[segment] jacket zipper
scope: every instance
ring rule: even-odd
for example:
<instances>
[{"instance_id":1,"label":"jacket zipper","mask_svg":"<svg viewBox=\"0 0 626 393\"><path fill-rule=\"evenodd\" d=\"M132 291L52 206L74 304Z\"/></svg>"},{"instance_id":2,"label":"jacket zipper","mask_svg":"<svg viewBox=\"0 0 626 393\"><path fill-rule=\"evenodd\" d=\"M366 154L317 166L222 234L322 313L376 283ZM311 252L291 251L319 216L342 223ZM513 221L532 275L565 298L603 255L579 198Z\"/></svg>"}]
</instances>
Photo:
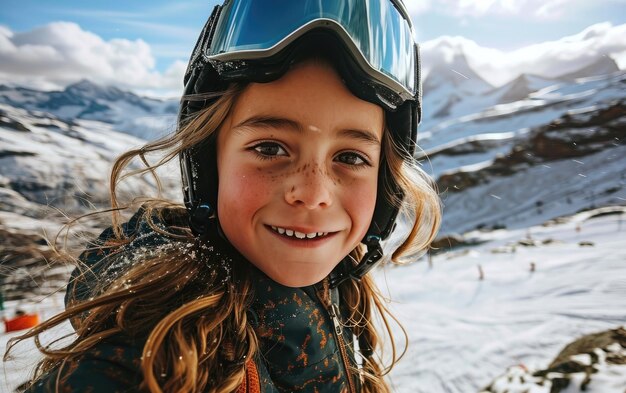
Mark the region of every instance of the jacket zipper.
<instances>
[{"instance_id":1,"label":"jacket zipper","mask_svg":"<svg viewBox=\"0 0 626 393\"><path fill-rule=\"evenodd\" d=\"M318 295L320 299L326 306L333 325L334 336L340 351L340 353L346 376L350 393L356 393L350 370L349 362L345 342L343 338L343 327L341 326L339 316L341 315L337 306L332 300L328 286L324 284L324 291L328 300L326 301Z\"/></svg>"}]
</instances>

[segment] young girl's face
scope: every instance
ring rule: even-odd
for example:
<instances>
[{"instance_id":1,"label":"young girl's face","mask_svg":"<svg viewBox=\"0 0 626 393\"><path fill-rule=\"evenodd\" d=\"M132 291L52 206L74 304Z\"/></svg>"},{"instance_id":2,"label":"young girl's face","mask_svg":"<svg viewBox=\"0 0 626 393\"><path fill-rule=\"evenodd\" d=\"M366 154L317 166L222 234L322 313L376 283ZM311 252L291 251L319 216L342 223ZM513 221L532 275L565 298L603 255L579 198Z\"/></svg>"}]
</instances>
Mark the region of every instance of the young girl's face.
<instances>
[{"instance_id":1,"label":"young girl's face","mask_svg":"<svg viewBox=\"0 0 626 393\"><path fill-rule=\"evenodd\" d=\"M384 117L383 110L378 106L355 97L344 85L332 67L319 61L309 61L297 65L280 79L271 83L250 84L239 98L219 131L217 149L219 182L218 203L218 216L226 237L246 258L276 282L291 287L311 285L323 279L351 251L360 243L370 224L375 206Z\"/></svg>"}]
</instances>

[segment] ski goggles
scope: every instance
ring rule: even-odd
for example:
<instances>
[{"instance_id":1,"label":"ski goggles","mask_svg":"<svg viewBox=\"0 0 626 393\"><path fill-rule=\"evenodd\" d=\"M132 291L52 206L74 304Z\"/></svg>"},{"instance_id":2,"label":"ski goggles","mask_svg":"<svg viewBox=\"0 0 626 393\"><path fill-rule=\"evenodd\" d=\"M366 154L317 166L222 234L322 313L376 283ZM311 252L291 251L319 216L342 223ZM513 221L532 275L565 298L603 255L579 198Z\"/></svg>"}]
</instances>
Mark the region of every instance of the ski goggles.
<instances>
[{"instance_id":1,"label":"ski goggles","mask_svg":"<svg viewBox=\"0 0 626 393\"><path fill-rule=\"evenodd\" d=\"M222 64L268 58L280 52L291 43L311 30L322 28L330 30L340 37L367 76L387 88L401 101L419 99L418 48L414 40L412 25L402 2L398 0L229 0L223 5L209 47L204 54L210 62Z\"/></svg>"}]
</instances>

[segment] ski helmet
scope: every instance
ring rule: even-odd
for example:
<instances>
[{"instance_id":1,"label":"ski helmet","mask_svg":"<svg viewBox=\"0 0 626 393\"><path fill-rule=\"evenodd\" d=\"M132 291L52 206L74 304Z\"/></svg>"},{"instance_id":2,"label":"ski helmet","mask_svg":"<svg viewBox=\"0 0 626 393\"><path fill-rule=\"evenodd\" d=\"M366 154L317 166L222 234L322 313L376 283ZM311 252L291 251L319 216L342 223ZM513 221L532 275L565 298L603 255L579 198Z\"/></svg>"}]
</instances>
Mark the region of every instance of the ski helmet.
<instances>
[{"instance_id":1,"label":"ski helmet","mask_svg":"<svg viewBox=\"0 0 626 393\"><path fill-rule=\"evenodd\" d=\"M412 155L415 149L418 125L421 115L421 96L419 54L418 46L414 39L412 24L402 0L225 0L223 4L215 6L199 37L191 56L184 78L184 94L180 104L179 127L190 117L212 103L214 99L197 101L189 98L196 94L224 91L231 82L268 82L281 78L294 62L312 52L319 53L330 60L348 87L355 96L378 105L385 109L387 126L394 142L407 157ZM189 212L191 229L198 234L205 232L217 206L218 181L214 134L204 143L181 152L180 158L185 204ZM345 260L336 268L331 278L333 287L348 278L358 279L371 269L382 256L380 241L386 239L394 229L399 206L388 198L390 191L398 201L402 199L402 193L386 165L381 165L376 206L371 224L363 241L369 251L355 268L350 261Z\"/></svg>"}]
</instances>

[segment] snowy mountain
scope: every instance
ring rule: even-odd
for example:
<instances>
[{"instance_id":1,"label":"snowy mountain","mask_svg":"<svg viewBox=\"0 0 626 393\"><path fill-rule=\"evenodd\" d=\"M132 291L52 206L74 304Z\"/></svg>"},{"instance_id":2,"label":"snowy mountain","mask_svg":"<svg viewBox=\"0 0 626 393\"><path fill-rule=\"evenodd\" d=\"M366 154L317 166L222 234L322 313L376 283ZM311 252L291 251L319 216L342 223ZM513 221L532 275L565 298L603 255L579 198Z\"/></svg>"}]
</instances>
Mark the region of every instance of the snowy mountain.
<instances>
[{"instance_id":1,"label":"snowy mountain","mask_svg":"<svg viewBox=\"0 0 626 393\"><path fill-rule=\"evenodd\" d=\"M534 72L521 74L504 85L495 87L489 84L469 63L470 54L476 49L476 43L460 37L443 37L431 41L422 49L424 67L428 72L423 81L423 99L424 115L421 128L427 129L454 119L480 112L485 109L500 104L506 104L524 100L548 87L576 83L577 79L612 75L620 73L619 67L611 57L599 54L591 64L584 65L575 71L561 74L546 76Z\"/></svg>"},{"instance_id":2,"label":"snowy mountain","mask_svg":"<svg viewBox=\"0 0 626 393\"><path fill-rule=\"evenodd\" d=\"M455 113L452 109L461 101L472 96L479 95L494 88L476 73L470 66L464 53L457 48L444 46L442 50L450 51L441 59L433 62L428 76L423 80L424 102L424 117L429 119L438 120L451 116ZM444 41L444 44L450 44Z\"/></svg>"},{"instance_id":3,"label":"snowy mountain","mask_svg":"<svg viewBox=\"0 0 626 393\"><path fill-rule=\"evenodd\" d=\"M94 210L94 206L105 207L109 200L108 176L113 160L124 151L141 146L146 142L129 134L117 132L110 124L91 120L76 120L67 122L49 113L35 112L0 104L0 228L24 229L32 233L40 233L41 226L58 229L59 222L63 220L63 213L75 216ZM151 177L131 178L122 188L124 195L141 195L154 192L155 184ZM167 177L177 177L178 168L170 169L165 174L167 186L166 191L173 198L179 197L174 188L175 181L168 183ZM43 223L48 217L51 221L49 226ZM138 168L138 164L133 164L133 168Z\"/></svg>"},{"instance_id":4,"label":"snowy mountain","mask_svg":"<svg viewBox=\"0 0 626 393\"><path fill-rule=\"evenodd\" d=\"M138 96L133 93L121 90L115 87L103 87L86 80L82 80L66 87L63 91L44 92L20 87L13 88L5 86L0 86L0 102L18 108L49 113L64 121L71 122L77 119L96 120L112 125L118 130L144 139L151 140L163 135L173 129L178 108L178 100L160 100Z\"/></svg>"},{"instance_id":5,"label":"snowy mountain","mask_svg":"<svg viewBox=\"0 0 626 393\"><path fill-rule=\"evenodd\" d=\"M589 65L571 73L565 74L558 78L567 81L573 81L580 78L585 78L603 75L607 75L615 73L620 71L619 67L613 59L605 55L600 57L595 61Z\"/></svg>"},{"instance_id":6,"label":"snowy mountain","mask_svg":"<svg viewBox=\"0 0 626 393\"><path fill-rule=\"evenodd\" d=\"M461 233L478 227L489 228L513 225L531 225L543 220L604 204L621 204L626 197L619 166L626 167L617 151L624 141L623 86L626 82L626 75L622 72L570 81L548 79L533 75L522 75L507 85L494 89L478 77L461 54L453 50L451 55L442 57L457 67L448 73L437 71L446 61L435 65L424 84L433 88L430 97L459 101L438 119L427 113L420 127L419 140L424 168L438 180L446 206L441 234ZM20 144L18 149L3 142L0 163L5 184L11 184L11 190L30 200L45 204L71 189L81 188L105 203L107 191L95 176L102 178L114 156L130 146L142 143L116 131L138 134L119 127L134 121L121 114L171 112L177 103L143 98L113 87L103 87L83 81L67 87L63 92L46 92L17 88L0 88L0 98L13 105L4 105L0 137L8 132L4 140ZM52 147L36 144L37 138L24 138L18 143L14 131L21 128L31 131L25 135L45 135ZM586 151L550 154L549 149L556 151L559 139L566 146L590 147ZM595 113L613 111L615 117L600 123L592 119ZM85 165L85 156L100 157L102 162L93 166ZM71 151L59 137L79 144L80 148ZM564 177L578 179L565 186L557 180ZM77 165L63 174L58 168L67 168L68 159ZM101 143L113 144L102 151L91 151ZM59 145L58 155L46 156L43 151L55 151ZM26 168L39 171L37 175L25 175ZM446 96L447 88L458 87L454 94ZM608 62L600 61L594 70L601 70ZM537 143L542 142L550 144L540 152ZM585 156L590 156L595 166L586 163ZM602 160L611 160L611 166L601 165ZM464 72L470 79L460 76L456 68ZM523 159L526 154L534 155L534 160ZM614 190L610 195L602 196L606 190ZM69 187L76 181L81 187ZM539 210L547 214L529 214ZM539 186L543 193L533 192Z\"/></svg>"},{"instance_id":7,"label":"snowy mountain","mask_svg":"<svg viewBox=\"0 0 626 393\"><path fill-rule=\"evenodd\" d=\"M0 103L0 269L2 288L5 300L49 294L57 290L67 279L70 267L65 263L56 263L56 255L47 245L47 241L52 241L69 216L75 218L109 206L109 189L108 178L113 161L123 152L144 145L145 141L134 136L116 131L111 124L98 121L80 119L65 121L50 113L16 108ZM110 225L108 217L94 216L81 221L70 233L67 245L82 248L87 238L99 233L103 227ZM131 177L120 185L119 193L123 202L137 196L156 195L156 184L151 176ZM179 169L174 164L159 171L163 181L164 195L172 200L180 200ZM111 100L120 92L109 90ZM141 168L141 163L132 163L131 169ZM82 83L78 88L92 87Z\"/></svg>"},{"instance_id":8,"label":"snowy mountain","mask_svg":"<svg viewBox=\"0 0 626 393\"><path fill-rule=\"evenodd\" d=\"M496 104L471 114L436 123L424 122L432 128L422 128L419 144L424 150L422 157L425 168L437 178L445 204L442 234L461 233L475 228L520 227L539 224L544 220L607 204L625 204L626 192L624 142L626 138L626 97L623 86L626 82L626 73L617 73L605 76L579 79L570 83L561 82L532 93L525 99L506 104ZM491 102L497 102L502 92L493 91Z\"/></svg>"},{"instance_id":9,"label":"snowy mountain","mask_svg":"<svg viewBox=\"0 0 626 393\"><path fill-rule=\"evenodd\" d=\"M522 74L510 82L487 93L486 95L495 97L495 101L499 104L505 104L526 99L533 93L545 88L559 83L559 80L548 78L543 78L539 76L530 74Z\"/></svg>"},{"instance_id":10,"label":"snowy mountain","mask_svg":"<svg viewBox=\"0 0 626 393\"><path fill-rule=\"evenodd\" d=\"M476 73L468 64L465 54L461 53L455 53L444 62L439 62L432 65L429 73L423 82L424 95L427 97L433 94L439 89L452 87L458 90L462 94L479 94L487 90L492 86Z\"/></svg>"}]
</instances>

